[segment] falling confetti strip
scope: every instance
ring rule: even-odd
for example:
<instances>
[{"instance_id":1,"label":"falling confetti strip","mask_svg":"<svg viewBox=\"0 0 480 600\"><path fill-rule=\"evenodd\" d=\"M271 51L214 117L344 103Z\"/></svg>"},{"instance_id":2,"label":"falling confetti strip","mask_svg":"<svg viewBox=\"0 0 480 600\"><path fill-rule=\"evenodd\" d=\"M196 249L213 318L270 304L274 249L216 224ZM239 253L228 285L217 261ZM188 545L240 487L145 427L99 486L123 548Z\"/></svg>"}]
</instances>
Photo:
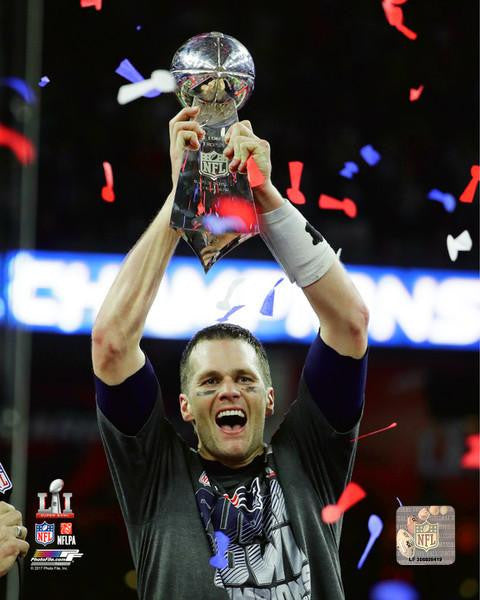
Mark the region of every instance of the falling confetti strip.
<instances>
[{"instance_id":1,"label":"falling confetti strip","mask_svg":"<svg viewBox=\"0 0 480 600\"><path fill-rule=\"evenodd\" d=\"M80 4L82 8L93 7L95 7L97 11L101 10L102 6L102 0L80 0Z\"/></svg>"},{"instance_id":2,"label":"falling confetti strip","mask_svg":"<svg viewBox=\"0 0 480 600\"><path fill-rule=\"evenodd\" d=\"M338 173L342 176L349 179L352 179L354 175L355 174L359 172L359 167L355 164L357 163L353 162L349 161L349 162L344 163L344 168Z\"/></svg>"},{"instance_id":3,"label":"falling confetti strip","mask_svg":"<svg viewBox=\"0 0 480 600\"><path fill-rule=\"evenodd\" d=\"M139 98L146 95L153 90L160 92L173 92L176 88L176 81L170 71L164 70L157 70L151 73L151 77L142 81L137 82L124 85L119 88L117 99L118 103L123 105Z\"/></svg>"},{"instance_id":4,"label":"falling confetti strip","mask_svg":"<svg viewBox=\"0 0 480 600\"><path fill-rule=\"evenodd\" d=\"M388 426L363 435L357 437L350 440L350 442L374 435L381 432L391 429L397 426L397 422L394 422Z\"/></svg>"},{"instance_id":5,"label":"falling confetti strip","mask_svg":"<svg viewBox=\"0 0 480 600\"><path fill-rule=\"evenodd\" d=\"M290 201L295 204L301 205L307 203L304 194L300 190L300 185L301 177L303 169L303 163L298 161L293 161L289 163L289 169L290 175L291 187L287 189L287 196Z\"/></svg>"},{"instance_id":6,"label":"falling confetti strip","mask_svg":"<svg viewBox=\"0 0 480 600\"><path fill-rule=\"evenodd\" d=\"M9 87L17 92L24 100L26 102L30 104L34 103L36 99L35 93L28 83L21 79L17 77L5 77L0 79L0 85L4 85Z\"/></svg>"},{"instance_id":7,"label":"falling confetti strip","mask_svg":"<svg viewBox=\"0 0 480 600\"><path fill-rule=\"evenodd\" d=\"M238 286L245 281L245 277L238 277L232 281L230 285L226 294L225 298L217 302L216 308L220 310L230 310L231 306L230 299L233 293Z\"/></svg>"},{"instance_id":8,"label":"falling confetti strip","mask_svg":"<svg viewBox=\"0 0 480 600\"><path fill-rule=\"evenodd\" d=\"M275 288L284 280L284 276L277 281L273 287L268 293L263 302L260 311L261 314L267 316L273 316L274 299L275 293Z\"/></svg>"},{"instance_id":9,"label":"falling confetti strip","mask_svg":"<svg viewBox=\"0 0 480 600\"><path fill-rule=\"evenodd\" d=\"M377 515L373 514L369 517L368 526L370 537L365 549L357 565L357 569L361 569L371 549L381 533L383 529L383 523L381 519Z\"/></svg>"},{"instance_id":10,"label":"falling confetti strip","mask_svg":"<svg viewBox=\"0 0 480 600\"><path fill-rule=\"evenodd\" d=\"M261 186L265 181L265 177L254 160L253 156L250 156L247 162L247 173L250 186L253 188Z\"/></svg>"},{"instance_id":11,"label":"falling confetti strip","mask_svg":"<svg viewBox=\"0 0 480 600\"><path fill-rule=\"evenodd\" d=\"M107 202L112 202L115 200L115 196L113 188L113 173L112 168L109 162L103 162L104 173L105 175L106 185L102 187L101 193L102 199Z\"/></svg>"},{"instance_id":12,"label":"falling confetti strip","mask_svg":"<svg viewBox=\"0 0 480 600\"><path fill-rule=\"evenodd\" d=\"M232 308L222 317L218 319L217 318L217 322L221 322L219 323L226 322L229 318L229 317L239 310L245 306L246 305L237 305Z\"/></svg>"},{"instance_id":13,"label":"falling confetti strip","mask_svg":"<svg viewBox=\"0 0 480 600\"><path fill-rule=\"evenodd\" d=\"M329 196L325 194L321 194L319 198L318 203L319 208L325 209L336 210L340 210L344 212L347 216L351 218L355 218L357 214L357 207L355 203L351 199L347 198L340 200Z\"/></svg>"},{"instance_id":14,"label":"falling confetti strip","mask_svg":"<svg viewBox=\"0 0 480 600\"><path fill-rule=\"evenodd\" d=\"M366 145L360 149L360 153L365 162L371 166L375 166L381 159L380 154L370 145Z\"/></svg>"},{"instance_id":15,"label":"falling confetti strip","mask_svg":"<svg viewBox=\"0 0 480 600\"><path fill-rule=\"evenodd\" d=\"M438 201L442 203L444 207L447 212L454 212L456 205L456 200L454 196L450 194L442 192L436 189L432 189L429 193L427 197L428 199Z\"/></svg>"},{"instance_id":16,"label":"falling confetti strip","mask_svg":"<svg viewBox=\"0 0 480 600\"><path fill-rule=\"evenodd\" d=\"M226 558L225 559L225 554L228 548L230 540L227 535L220 531L215 531L214 533L217 545L217 554L210 558L209 564L214 567L220 569L226 568L228 566L228 562Z\"/></svg>"},{"instance_id":17,"label":"falling confetti strip","mask_svg":"<svg viewBox=\"0 0 480 600\"><path fill-rule=\"evenodd\" d=\"M462 468L469 469L480 469L480 434L474 434L467 436L466 441L467 446L469 447L466 453L462 456L461 460L461 464Z\"/></svg>"},{"instance_id":18,"label":"falling confetti strip","mask_svg":"<svg viewBox=\"0 0 480 600\"><path fill-rule=\"evenodd\" d=\"M472 203L474 198L475 193L480 181L480 165L473 165L470 172L472 178L461 195L459 199L461 202L468 203Z\"/></svg>"},{"instance_id":19,"label":"falling confetti strip","mask_svg":"<svg viewBox=\"0 0 480 600\"><path fill-rule=\"evenodd\" d=\"M400 507L403 506L403 505L399 498L397 496L396 498L398 502Z\"/></svg>"},{"instance_id":20,"label":"falling confetti strip","mask_svg":"<svg viewBox=\"0 0 480 600\"><path fill-rule=\"evenodd\" d=\"M419 99L424 89L424 85L420 85L419 88L415 89L416 88L410 88L409 94L409 98L410 102L413 102Z\"/></svg>"},{"instance_id":21,"label":"falling confetti strip","mask_svg":"<svg viewBox=\"0 0 480 600\"><path fill-rule=\"evenodd\" d=\"M36 152L32 142L22 134L1 124L0 125L0 146L6 146L10 148L20 162L25 165L30 164L35 158Z\"/></svg>"},{"instance_id":22,"label":"falling confetti strip","mask_svg":"<svg viewBox=\"0 0 480 600\"><path fill-rule=\"evenodd\" d=\"M144 81L145 79L135 68L132 64L128 59L124 59L117 68L115 72L121 76L125 79L133 83ZM155 90L149 92L144 94L145 97L150 98L159 96L162 92Z\"/></svg>"},{"instance_id":23,"label":"falling confetti strip","mask_svg":"<svg viewBox=\"0 0 480 600\"><path fill-rule=\"evenodd\" d=\"M361 500L366 497L365 491L357 484L353 482L350 482L343 491L337 503L325 506L322 510L322 520L326 523L333 523L339 520L342 514Z\"/></svg>"},{"instance_id":24,"label":"falling confetti strip","mask_svg":"<svg viewBox=\"0 0 480 600\"><path fill-rule=\"evenodd\" d=\"M48 76L42 76L38 84L39 87L45 87L49 82L50 84L50 80Z\"/></svg>"},{"instance_id":25,"label":"falling confetti strip","mask_svg":"<svg viewBox=\"0 0 480 600\"><path fill-rule=\"evenodd\" d=\"M406 27L403 23L404 18L403 11L404 10L397 5L405 4L407 0L383 0L382 4L388 23L394 27L400 32L404 34L409 40L414 40L418 37L416 33Z\"/></svg>"},{"instance_id":26,"label":"falling confetti strip","mask_svg":"<svg viewBox=\"0 0 480 600\"><path fill-rule=\"evenodd\" d=\"M447 250L451 261L455 262L458 256L458 251L470 251L472 247L472 240L468 230L464 230L457 238L453 238L453 236L449 234L447 237Z\"/></svg>"}]
</instances>

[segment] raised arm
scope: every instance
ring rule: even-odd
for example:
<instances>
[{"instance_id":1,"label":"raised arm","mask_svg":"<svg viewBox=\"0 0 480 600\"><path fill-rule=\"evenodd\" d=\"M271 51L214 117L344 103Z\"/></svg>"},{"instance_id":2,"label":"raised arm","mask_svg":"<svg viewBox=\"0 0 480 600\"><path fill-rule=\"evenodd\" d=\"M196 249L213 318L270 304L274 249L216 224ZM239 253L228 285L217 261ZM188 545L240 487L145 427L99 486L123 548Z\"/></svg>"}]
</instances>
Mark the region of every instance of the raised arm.
<instances>
[{"instance_id":1,"label":"raised arm","mask_svg":"<svg viewBox=\"0 0 480 600\"><path fill-rule=\"evenodd\" d=\"M199 141L204 134L198 123L188 120L198 112L198 108L184 108L170 122L170 155L172 166L172 189L163 206L153 221L124 259L120 271L109 290L96 318L92 333L92 355L93 369L96 376L108 385L117 385L138 371L145 364L145 356L140 348L140 342L148 314L156 296L165 271L177 245L180 235L169 227L170 217L184 150L188 148L197 152L200 146Z\"/></svg>"},{"instance_id":2,"label":"raised arm","mask_svg":"<svg viewBox=\"0 0 480 600\"><path fill-rule=\"evenodd\" d=\"M251 155L265 178L264 183L253 190L263 238L273 255L285 271L291 282L295 281L301 288L319 319L321 326L320 335L323 341L341 355L359 359L365 354L367 347L368 310L350 278L326 241L288 200L284 199L271 182L270 144L254 135L249 121L243 121L231 128L227 135L229 143L225 153L231 160L230 169L245 172L247 160Z\"/></svg>"}]
</instances>

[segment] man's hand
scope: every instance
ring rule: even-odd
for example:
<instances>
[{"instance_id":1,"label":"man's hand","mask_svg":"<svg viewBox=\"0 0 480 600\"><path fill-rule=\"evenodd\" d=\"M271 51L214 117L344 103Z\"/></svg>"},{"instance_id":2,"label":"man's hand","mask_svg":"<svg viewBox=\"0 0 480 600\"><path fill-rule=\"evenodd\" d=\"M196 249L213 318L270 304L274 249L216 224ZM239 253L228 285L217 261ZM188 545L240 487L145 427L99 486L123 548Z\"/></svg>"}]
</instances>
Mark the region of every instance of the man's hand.
<instances>
[{"instance_id":1,"label":"man's hand","mask_svg":"<svg viewBox=\"0 0 480 600\"><path fill-rule=\"evenodd\" d=\"M198 151L200 147L200 142L206 134L198 122L191 120L197 116L199 111L199 107L185 107L176 116L171 119L169 123L170 145L170 155L172 170L172 179L173 187L176 187L181 167L183 162L184 152L186 150Z\"/></svg>"},{"instance_id":2,"label":"man's hand","mask_svg":"<svg viewBox=\"0 0 480 600\"><path fill-rule=\"evenodd\" d=\"M231 172L247 173L247 160L252 157L265 180L262 184L253 188L254 201L258 213L268 212L281 206L284 201L282 197L271 181L272 166L270 156L270 144L253 133L250 121L242 121L231 126L224 137L227 144L223 154L231 161L229 167Z\"/></svg>"},{"instance_id":3,"label":"man's hand","mask_svg":"<svg viewBox=\"0 0 480 600\"><path fill-rule=\"evenodd\" d=\"M22 515L14 506L2 501L0 504L0 577L4 576L10 569L14 563L18 555L24 557L27 553L29 549L29 545L25 540L27 534L27 530L22 524Z\"/></svg>"},{"instance_id":4,"label":"man's hand","mask_svg":"<svg viewBox=\"0 0 480 600\"><path fill-rule=\"evenodd\" d=\"M271 175L270 144L265 140L261 139L253 133L252 127L250 121L244 120L233 125L229 128L225 136L225 141L227 145L224 151L224 155L230 160L229 170L233 173L237 171L241 173L247 173L247 162L250 157L254 159L265 180L262 186L268 186L271 182Z\"/></svg>"}]
</instances>

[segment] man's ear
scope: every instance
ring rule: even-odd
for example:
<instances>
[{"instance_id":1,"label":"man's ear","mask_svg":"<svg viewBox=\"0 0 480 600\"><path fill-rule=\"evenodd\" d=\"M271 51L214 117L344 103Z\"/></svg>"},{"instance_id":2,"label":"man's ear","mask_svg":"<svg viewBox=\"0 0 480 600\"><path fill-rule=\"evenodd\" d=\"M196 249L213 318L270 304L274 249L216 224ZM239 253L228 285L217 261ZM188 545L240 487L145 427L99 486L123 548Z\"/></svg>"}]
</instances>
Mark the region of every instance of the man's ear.
<instances>
[{"instance_id":1,"label":"man's ear","mask_svg":"<svg viewBox=\"0 0 480 600\"><path fill-rule=\"evenodd\" d=\"M274 389L273 387L269 387L268 386L267 391L266 411L265 414L266 416L270 416L274 414Z\"/></svg>"},{"instance_id":2,"label":"man's ear","mask_svg":"<svg viewBox=\"0 0 480 600\"><path fill-rule=\"evenodd\" d=\"M190 410L190 403L186 394L180 393L179 398L180 410L183 421L190 422L195 420Z\"/></svg>"}]
</instances>

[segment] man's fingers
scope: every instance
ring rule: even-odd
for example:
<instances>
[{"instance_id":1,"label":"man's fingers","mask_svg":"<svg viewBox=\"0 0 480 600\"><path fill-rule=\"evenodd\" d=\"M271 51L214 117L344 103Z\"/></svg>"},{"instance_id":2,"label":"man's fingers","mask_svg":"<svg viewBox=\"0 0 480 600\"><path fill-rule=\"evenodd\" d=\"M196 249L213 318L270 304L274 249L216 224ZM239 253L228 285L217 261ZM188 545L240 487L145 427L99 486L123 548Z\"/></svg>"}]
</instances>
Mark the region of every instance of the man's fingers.
<instances>
[{"instance_id":1,"label":"man's fingers","mask_svg":"<svg viewBox=\"0 0 480 600\"><path fill-rule=\"evenodd\" d=\"M198 139L197 133L194 131L183 130L178 133L177 139L177 148L181 151L186 149L190 149L196 151L200 149L200 143Z\"/></svg>"},{"instance_id":2,"label":"man's fingers","mask_svg":"<svg viewBox=\"0 0 480 600\"><path fill-rule=\"evenodd\" d=\"M22 516L19 510L14 509L0 515L0 525L8 526L21 525L22 523Z\"/></svg>"},{"instance_id":3,"label":"man's fingers","mask_svg":"<svg viewBox=\"0 0 480 600\"><path fill-rule=\"evenodd\" d=\"M30 547L29 543L23 540L17 540L17 546L19 549L19 553L22 558L25 557L28 552Z\"/></svg>"},{"instance_id":4,"label":"man's fingers","mask_svg":"<svg viewBox=\"0 0 480 600\"><path fill-rule=\"evenodd\" d=\"M15 510L15 507L12 505L4 501L0 501L0 514L14 510Z\"/></svg>"},{"instance_id":5,"label":"man's fingers","mask_svg":"<svg viewBox=\"0 0 480 600\"><path fill-rule=\"evenodd\" d=\"M177 136L180 131L187 130L194 131L197 133L198 137L202 138L205 136L205 132L197 121L189 121L187 122L178 122L173 125L172 132L173 137Z\"/></svg>"},{"instance_id":6,"label":"man's fingers","mask_svg":"<svg viewBox=\"0 0 480 600\"><path fill-rule=\"evenodd\" d=\"M199 107L185 107L174 116L169 122L169 127L171 132L176 123L184 121L188 121L197 115L199 111Z\"/></svg>"},{"instance_id":7,"label":"man's fingers","mask_svg":"<svg viewBox=\"0 0 480 600\"><path fill-rule=\"evenodd\" d=\"M14 526L10 526L6 527L8 535L11 537L22 540L25 540L27 535L27 529L25 526L21 525L12 525Z\"/></svg>"},{"instance_id":8,"label":"man's fingers","mask_svg":"<svg viewBox=\"0 0 480 600\"><path fill-rule=\"evenodd\" d=\"M252 127L250 121L242 121L232 125L227 131L225 135L225 141L228 145L231 141L231 138L237 135L249 136L258 139L253 132Z\"/></svg>"}]
</instances>

